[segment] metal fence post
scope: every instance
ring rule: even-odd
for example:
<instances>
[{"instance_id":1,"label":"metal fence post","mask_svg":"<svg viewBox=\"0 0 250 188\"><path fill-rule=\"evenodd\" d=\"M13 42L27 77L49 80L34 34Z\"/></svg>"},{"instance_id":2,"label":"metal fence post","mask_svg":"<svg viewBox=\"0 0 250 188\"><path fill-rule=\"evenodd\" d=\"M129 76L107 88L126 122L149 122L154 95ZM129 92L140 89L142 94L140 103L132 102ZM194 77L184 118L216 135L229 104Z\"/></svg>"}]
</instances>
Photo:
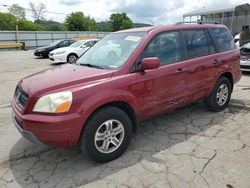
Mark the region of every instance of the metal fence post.
<instances>
[{"instance_id":1,"label":"metal fence post","mask_svg":"<svg viewBox=\"0 0 250 188\"><path fill-rule=\"evenodd\" d=\"M38 47L37 32L35 30L35 35L36 47Z\"/></svg>"},{"instance_id":2,"label":"metal fence post","mask_svg":"<svg viewBox=\"0 0 250 188\"><path fill-rule=\"evenodd\" d=\"M53 33L54 32L51 32L52 42L54 42Z\"/></svg>"}]
</instances>

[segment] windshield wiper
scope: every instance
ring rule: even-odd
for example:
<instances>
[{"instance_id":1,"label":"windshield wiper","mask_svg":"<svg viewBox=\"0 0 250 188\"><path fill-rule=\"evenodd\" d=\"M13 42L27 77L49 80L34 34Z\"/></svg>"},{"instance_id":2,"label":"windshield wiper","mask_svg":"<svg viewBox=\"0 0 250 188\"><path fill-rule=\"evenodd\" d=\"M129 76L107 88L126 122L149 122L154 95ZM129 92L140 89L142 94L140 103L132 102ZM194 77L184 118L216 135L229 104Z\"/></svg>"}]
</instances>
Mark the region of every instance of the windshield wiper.
<instances>
[{"instance_id":1,"label":"windshield wiper","mask_svg":"<svg viewBox=\"0 0 250 188\"><path fill-rule=\"evenodd\" d=\"M86 63L88 64L80 64L81 66L94 67L92 68L105 69L101 66L100 66L92 64Z\"/></svg>"}]
</instances>

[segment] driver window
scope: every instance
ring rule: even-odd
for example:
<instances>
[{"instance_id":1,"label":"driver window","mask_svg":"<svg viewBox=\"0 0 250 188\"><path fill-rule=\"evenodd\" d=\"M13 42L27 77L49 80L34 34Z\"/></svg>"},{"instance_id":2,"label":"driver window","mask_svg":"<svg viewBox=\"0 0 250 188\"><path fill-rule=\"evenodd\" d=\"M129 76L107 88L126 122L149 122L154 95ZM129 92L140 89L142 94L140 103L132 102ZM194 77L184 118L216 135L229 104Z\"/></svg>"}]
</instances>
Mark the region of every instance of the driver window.
<instances>
[{"instance_id":1,"label":"driver window","mask_svg":"<svg viewBox=\"0 0 250 188\"><path fill-rule=\"evenodd\" d=\"M160 58L160 64L163 65L170 64L176 62L180 60L180 48L179 35L177 31L172 31L174 32L165 32L158 35L152 40L151 41L145 49L142 55L142 58L151 57L156 57Z\"/></svg>"},{"instance_id":2,"label":"driver window","mask_svg":"<svg viewBox=\"0 0 250 188\"><path fill-rule=\"evenodd\" d=\"M84 45L87 47L91 47L91 43L90 42L86 42Z\"/></svg>"},{"instance_id":3,"label":"driver window","mask_svg":"<svg viewBox=\"0 0 250 188\"><path fill-rule=\"evenodd\" d=\"M69 45L69 41L67 40L63 40L65 41L60 42L59 46L61 47L65 47Z\"/></svg>"}]
</instances>

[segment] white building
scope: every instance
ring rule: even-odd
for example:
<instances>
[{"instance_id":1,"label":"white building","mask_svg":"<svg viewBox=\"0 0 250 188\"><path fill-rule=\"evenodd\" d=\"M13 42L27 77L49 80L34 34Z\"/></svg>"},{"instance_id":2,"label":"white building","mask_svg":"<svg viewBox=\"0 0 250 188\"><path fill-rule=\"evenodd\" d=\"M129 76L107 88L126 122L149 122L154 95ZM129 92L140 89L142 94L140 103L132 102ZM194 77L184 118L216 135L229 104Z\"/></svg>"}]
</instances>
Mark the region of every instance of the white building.
<instances>
[{"instance_id":1,"label":"white building","mask_svg":"<svg viewBox=\"0 0 250 188\"><path fill-rule=\"evenodd\" d=\"M224 7L216 9L203 9L195 11L190 12L183 15L183 21L185 22L198 21L204 21L220 23L226 25L233 35L242 31L243 27L248 26L250 25L250 6L247 2L246 4L242 4L234 6Z\"/></svg>"}]
</instances>

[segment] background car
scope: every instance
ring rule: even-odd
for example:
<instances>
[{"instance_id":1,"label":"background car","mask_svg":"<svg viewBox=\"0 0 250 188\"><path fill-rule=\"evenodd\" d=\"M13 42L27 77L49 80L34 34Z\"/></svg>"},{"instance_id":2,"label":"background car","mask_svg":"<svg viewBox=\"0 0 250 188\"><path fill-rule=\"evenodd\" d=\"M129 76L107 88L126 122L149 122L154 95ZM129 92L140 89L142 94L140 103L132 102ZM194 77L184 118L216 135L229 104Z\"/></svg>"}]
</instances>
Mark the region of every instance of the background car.
<instances>
[{"instance_id":1,"label":"background car","mask_svg":"<svg viewBox=\"0 0 250 188\"><path fill-rule=\"evenodd\" d=\"M247 43L241 47L240 52L241 54L240 67L242 71L250 71L250 42L248 43Z\"/></svg>"},{"instance_id":2,"label":"background car","mask_svg":"<svg viewBox=\"0 0 250 188\"><path fill-rule=\"evenodd\" d=\"M73 63L85 52L97 42L100 40L98 39L91 39L89 40L83 40L76 42L71 45L70 46L57 49L54 50L49 53L49 59L57 63L62 62L66 62Z\"/></svg>"},{"instance_id":3,"label":"background car","mask_svg":"<svg viewBox=\"0 0 250 188\"><path fill-rule=\"evenodd\" d=\"M63 40L59 40L52 43L47 46L40 47L36 49L35 48L34 55L34 56L45 57L43 58L48 57L50 51L54 50L55 49L68 46L76 42L76 40L68 39L61 39Z\"/></svg>"},{"instance_id":4,"label":"background car","mask_svg":"<svg viewBox=\"0 0 250 188\"><path fill-rule=\"evenodd\" d=\"M240 38L240 33L239 33L235 35L234 40L235 43L237 48L240 48L239 40Z\"/></svg>"}]
</instances>

